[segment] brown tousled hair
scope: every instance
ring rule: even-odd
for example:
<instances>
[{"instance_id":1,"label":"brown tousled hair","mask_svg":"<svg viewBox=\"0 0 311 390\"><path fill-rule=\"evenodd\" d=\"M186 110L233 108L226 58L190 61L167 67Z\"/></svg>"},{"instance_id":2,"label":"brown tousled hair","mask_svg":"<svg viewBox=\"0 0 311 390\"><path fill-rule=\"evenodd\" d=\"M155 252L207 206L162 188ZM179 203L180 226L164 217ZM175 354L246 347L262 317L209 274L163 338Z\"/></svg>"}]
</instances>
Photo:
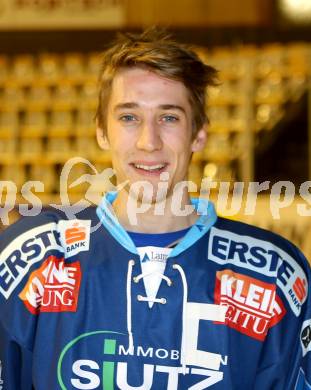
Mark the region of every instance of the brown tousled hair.
<instances>
[{"instance_id":1,"label":"brown tousled hair","mask_svg":"<svg viewBox=\"0 0 311 390\"><path fill-rule=\"evenodd\" d=\"M140 34L125 33L119 34L117 39L109 49L104 52L102 59L101 68L99 78L99 100L96 115L97 124L106 133L106 121L107 109L110 96L113 79L118 71L125 68L138 67L147 68L165 78L183 82L189 93L189 99L193 112L193 136L195 136L198 130L203 127L208 120L206 114L206 91L208 86L213 86L217 85L217 71L212 67L204 63L190 46L178 43L171 38L163 29L151 28Z\"/></svg>"}]
</instances>

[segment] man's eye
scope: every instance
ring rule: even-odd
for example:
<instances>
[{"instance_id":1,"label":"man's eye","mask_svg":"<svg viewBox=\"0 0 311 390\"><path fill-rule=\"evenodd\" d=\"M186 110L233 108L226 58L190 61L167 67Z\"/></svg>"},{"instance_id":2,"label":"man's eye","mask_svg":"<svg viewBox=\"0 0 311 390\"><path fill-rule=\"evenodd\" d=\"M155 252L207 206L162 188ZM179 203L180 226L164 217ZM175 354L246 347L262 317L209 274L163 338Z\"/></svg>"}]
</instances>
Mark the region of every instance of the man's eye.
<instances>
[{"instance_id":1,"label":"man's eye","mask_svg":"<svg viewBox=\"0 0 311 390\"><path fill-rule=\"evenodd\" d=\"M178 121L178 117L177 117L173 115L166 115L161 119L165 122L176 122Z\"/></svg>"},{"instance_id":2,"label":"man's eye","mask_svg":"<svg viewBox=\"0 0 311 390\"><path fill-rule=\"evenodd\" d=\"M131 122L136 120L135 116L128 114L124 115L122 115L119 119L124 122Z\"/></svg>"}]
</instances>

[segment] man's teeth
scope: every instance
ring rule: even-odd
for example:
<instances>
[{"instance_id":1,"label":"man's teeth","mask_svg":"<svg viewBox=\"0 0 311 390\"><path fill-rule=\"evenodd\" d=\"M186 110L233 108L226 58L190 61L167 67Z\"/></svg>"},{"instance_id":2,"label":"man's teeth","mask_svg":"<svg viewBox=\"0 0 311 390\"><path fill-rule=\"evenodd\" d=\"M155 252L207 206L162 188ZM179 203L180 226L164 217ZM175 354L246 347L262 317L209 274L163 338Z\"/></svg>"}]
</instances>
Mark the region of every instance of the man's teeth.
<instances>
[{"instance_id":1,"label":"man's teeth","mask_svg":"<svg viewBox=\"0 0 311 390\"><path fill-rule=\"evenodd\" d=\"M150 166L139 164L134 164L136 168L142 169L150 171L154 170L158 170L164 168L165 166L165 164L161 164Z\"/></svg>"}]
</instances>

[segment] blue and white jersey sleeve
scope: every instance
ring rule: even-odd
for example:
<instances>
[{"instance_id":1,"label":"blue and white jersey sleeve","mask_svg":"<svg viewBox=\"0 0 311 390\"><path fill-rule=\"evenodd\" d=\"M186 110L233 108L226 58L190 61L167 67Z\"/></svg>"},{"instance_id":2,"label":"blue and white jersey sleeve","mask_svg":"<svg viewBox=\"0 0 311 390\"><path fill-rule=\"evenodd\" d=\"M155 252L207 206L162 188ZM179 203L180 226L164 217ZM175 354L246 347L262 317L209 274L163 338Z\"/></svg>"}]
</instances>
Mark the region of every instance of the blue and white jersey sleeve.
<instances>
[{"instance_id":1,"label":"blue and white jersey sleeve","mask_svg":"<svg viewBox=\"0 0 311 390\"><path fill-rule=\"evenodd\" d=\"M296 376L297 378L295 382L295 390L311 390L311 274L310 267L306 266L306 279L298 278L295 287L295 291L297 298L301 300L306 299L303 305L301 312L300 327L298 337L299 335L299 342L297 346L297 351L295 365Z\"/></svg>"},{"instance_id":2,"label":"blue and white jersey sleeve","mask_svg":"<svg viewBox=\"0 0 311 390\"><path fill-rule=\"evenodd\" d=\"M51 214L47 213L35 218L24 218L6 229L0 236L0 356L0 370L1 374L0 387L7 390L32 390L32 384L32 352L36 329L37 317L27 310L23 298L23 291L27 284L29 275L39 269L48 255L63 256L63 251L59 239L59 234L57 230L57 222ZM26 293L29 298L26 302L35 302L38 297L37 289L33 286Z\"/></svg>"},{"instance_id":3,"label":"blue and white jersey sleeve","mask_svg":"<svg viewBox=\"0 0 311 390\"><path fill-rule=\"evenodd\" d=\"M283 257L281 265L278 270L276 296L281 298L274 306L275 316L282 316L282 319L274 326L270 328L262 350L262 358L259 367L258 367L254 385L255 390L267 389L306 390L311 389L311 282L310 266L301 252L289 243L290 249Z\"/></svg>"}]
</instances>

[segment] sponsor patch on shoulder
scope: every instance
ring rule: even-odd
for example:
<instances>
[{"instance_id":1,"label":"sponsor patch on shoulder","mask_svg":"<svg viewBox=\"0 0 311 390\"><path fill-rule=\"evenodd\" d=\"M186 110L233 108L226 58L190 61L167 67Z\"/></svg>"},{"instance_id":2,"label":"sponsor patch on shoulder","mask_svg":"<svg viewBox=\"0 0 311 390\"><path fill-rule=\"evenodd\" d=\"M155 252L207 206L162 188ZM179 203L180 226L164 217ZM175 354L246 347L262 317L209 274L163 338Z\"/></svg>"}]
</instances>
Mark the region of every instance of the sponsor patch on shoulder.
<instances>
[{"instance_id":1,"label":"sponsor patch on shoulder","mask_svg":"<svg viewBox=\"0 0 311 390\"><path fill-rule=\"evenodd\" d=\"M303 322L300 338L302 350L303 357L304 356L311 350L311 319L308 319Z\"/></svg>"},{"instance_id":2,"label":"sponsor patch on shoulder","mask_svg":"<svg viewBox=\"0 0 311 390\"><path fill-rule=\"evenodd\" d=\"M73 312L77 310L78 298L81 279L81 271L79 261L65 265L64 258L58 258L54 256L49 256L41 265L38 269L31 273L27 282L19 297L24 303L27 309L33 314L38 314L41 312L61 312L68 311Z\"/></svg>"},{"instance_id":3,"label":"sponsor patch on shoulder","mask_svg":"<svg viewBox=\"0 0 311 390\"><path fill-rule=\"evenodd\" d=\"M65 258L73 256L83 251L89 251L91 220L82 220L76 219L74 220L63 220L59 221L58 226L59 231L60 235L60 240L64 249Z\"/></svg>"},{"instance_id":4,"label":"sponsor patch on shoulder","mask_svg":"<svg viewBox=\"0 0 311 390\"><path fill-rule=\"evenodd\" d=\"M63 249L59 240L59 235L57 231L57 224L53 222L35 227L19 235L4 248L0 255L0 292L7 300L12 293L26 275L32 265L42 260L48 251L56 251L63 254Z\"/></svg>"},{"instance_id":5,"label":"sponsor patch on shoulder","mask_svg":"<svg viewBox=\"0 0 311 390\"><path fill-rule=\"evenodd\" d=\"M208 259L222 265L231 264L261 274L271 277L277 278L277 286L281 289L293 312L296 316L300 315L302 305L306 300L308 288L308 284L306 276L302 268L295 259L286 252L280 248L267 241L261 240L248 236L240 235L213 227L211 230L208 249Z\"/></svg>"},{"instance_id":6,"label":"sponsor patch on shoulder","mask_svg":"<svg viewBox=\"0 0 311 390\"><path fill-rule=\"evenodd\" d=\"M273 277L277 276L277 269L282 260L278 248L272 245L271 243L248 236L240 235L213 227L210 234L208 253L208 259L222 265L231 264L262 274Z\"/></svg>"},{"instance_id":7,"label":"sponsor patch on shoulder","mask_svg":"<svg viewBox=\"0 0 311 390\"><path fill-rule=\"evenodd\" d=\"M217 271L215 290L215 303L228 307L225 322L228 326L240 332L258 340L263 341L265 338L269 329L280 321L287 312L281 300L276 294L274 285L259 280L239 273L236 273L231 270Z\"/></svg>"},{"instance_id":8,"label":"sponsor patch on shoulder","mask_svg":"<svg viewBox=\"0 0 311 390\"><path fill-rule=\"evenodd\" d=\"M283 292L292 310L297 317L300 315L302 305L306 301L308 289L308 283L307 278L303 270L295 260L291 256L284 254L283 261L278 271L278 275L277 284Z\"/></svg>"}]
</instances>

